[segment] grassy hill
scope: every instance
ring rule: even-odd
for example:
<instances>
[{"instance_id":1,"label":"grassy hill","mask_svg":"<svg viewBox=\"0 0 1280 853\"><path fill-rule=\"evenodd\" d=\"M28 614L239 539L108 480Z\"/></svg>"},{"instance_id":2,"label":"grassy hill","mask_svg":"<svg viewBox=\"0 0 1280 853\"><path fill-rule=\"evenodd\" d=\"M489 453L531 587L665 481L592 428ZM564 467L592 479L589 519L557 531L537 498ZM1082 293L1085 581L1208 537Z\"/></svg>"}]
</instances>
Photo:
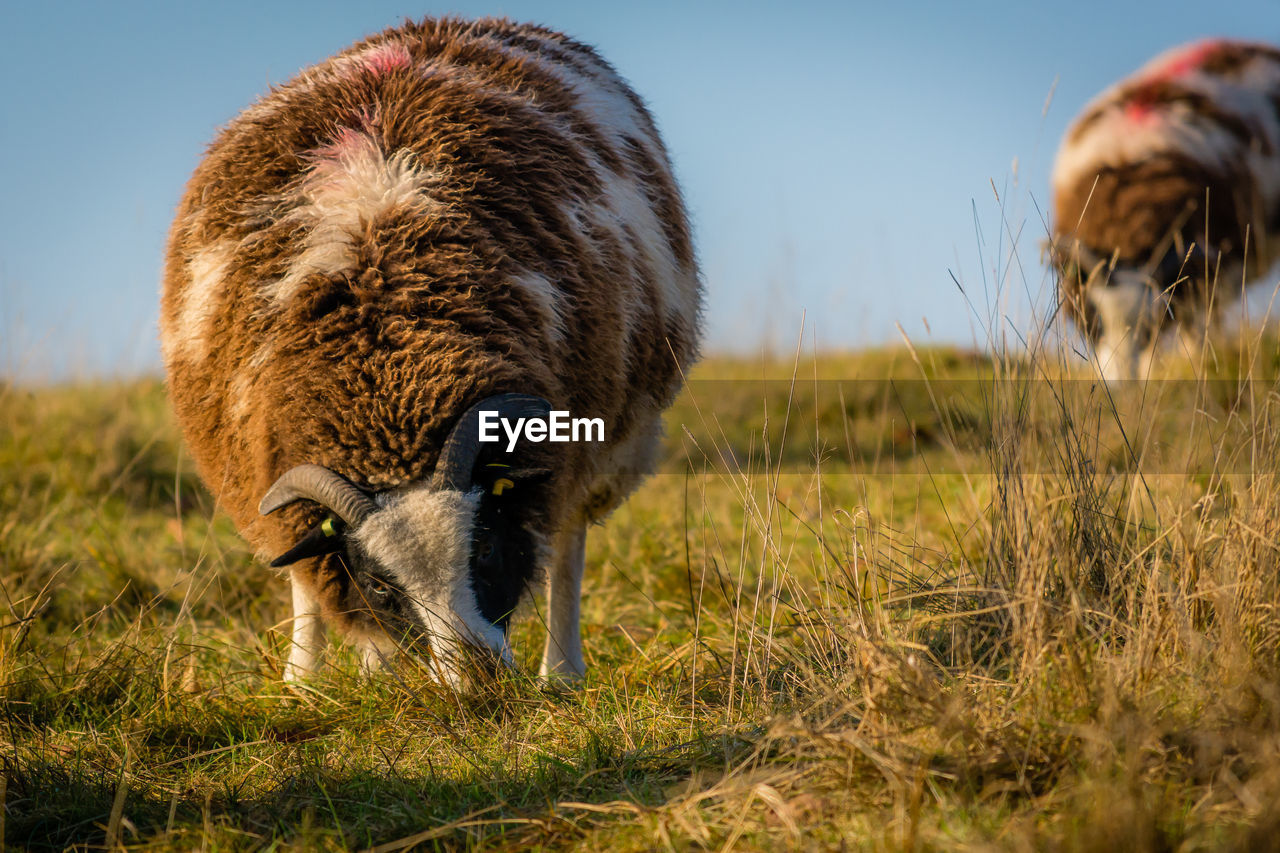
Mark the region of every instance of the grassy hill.
<instances>
[{"instance_id":1,"label":"grassy hill","mask_svg":"<svg viewBox=\"0 0 1280 853\"><path fill-rule=\"evenodd\" d=\"M1052 361L997 361L957 350L889 350L782 361L708 359L670 414L663 470L589 538L584 616L588 677L581 691L548 691L533 678L541 645L541 597L532 598L512 628L519 669L466 696L437 687L410 663L366 679L348 649L331 651L323 671L301 692L280 684L289 612L287 585L254 559L191 472L158 381L48 388L0 387L0 744L4 837L17 848L259 849L465 849L491 846L608 849L1259 849L1280 839L1280 471L1276 341L1249 352L1221 348L1210 365L1172 367L1163 381L1109 389Z\"/></svg>"}]
</instances>

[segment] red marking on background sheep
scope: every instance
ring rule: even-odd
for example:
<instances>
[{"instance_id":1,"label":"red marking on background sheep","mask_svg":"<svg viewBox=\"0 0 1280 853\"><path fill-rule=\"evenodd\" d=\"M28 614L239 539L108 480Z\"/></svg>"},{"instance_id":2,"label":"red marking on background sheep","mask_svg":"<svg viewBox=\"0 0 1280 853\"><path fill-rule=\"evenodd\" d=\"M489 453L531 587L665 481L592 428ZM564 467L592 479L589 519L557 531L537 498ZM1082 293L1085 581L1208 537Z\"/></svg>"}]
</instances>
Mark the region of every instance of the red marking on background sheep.
<instances>
[{"instance_id":1,"label":"red marking on background sheep","mask_svg":"<svg viewBox=\"0 0 1280 853\"><path fill-rule=\"evenodd\" d=\"M1199 69L1209 58L1223 47L1224 42L1220 40L1207 40L1190 45L1184 50L1178 52L1152 70L1146 77L1151 80L1165 80L1175 78Z\"/></svg>"},{"instance_id":2,"label":"red marking on background sheep","mask_svg":"<svg viewBox=\"0 0 1280 853\"><path fill-rule=\"evenodd\" d=\"M1159 115L1155 110L1152 98L1139 95L1124 105L1124 115L1127 120L1136 124L1152 124L1159 120Z\"/></svg>"},{"instance_id":3,"label":"red marking on background sheep","mask_svg":"<svg viewBox=\"0 0 1280 853\"><path fill-rule=\"evenodd\" d=\"M1280 49L1266 44L1209 38L1165 52L1092 100L1066 133L1053 169L1055 260L1062 306L1095 346L1100 368L1108 378L1135 378L1149 367L1165 328L1177 326L1185 331L1215 320L1222 302L1275 263L1280 247L1274 223L1280 222L1280 158L1280 115L1275 108L1280 92Z\"/></svg>"}]
</instances>

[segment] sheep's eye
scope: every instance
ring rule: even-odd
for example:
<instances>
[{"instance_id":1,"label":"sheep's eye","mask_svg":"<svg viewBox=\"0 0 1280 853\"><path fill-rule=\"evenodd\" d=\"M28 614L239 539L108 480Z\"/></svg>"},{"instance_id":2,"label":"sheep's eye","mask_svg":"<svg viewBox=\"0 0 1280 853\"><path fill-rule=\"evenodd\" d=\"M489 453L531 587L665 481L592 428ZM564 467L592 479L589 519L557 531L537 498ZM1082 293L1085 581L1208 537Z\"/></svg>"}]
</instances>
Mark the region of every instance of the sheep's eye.
<instances>
[{"instance_id":1,"label":"sheep's eye","mask_svg":"<svg viewBox=\"0 0 1280 853\"><path fill-rule=\"evenodd\" d=\"M372 595L380 599L384 599L388 597L392 594L392 590L391 586L375 576L365 573L362 578L365 587Z\"/></svg>"},{"instance_id":2,"label":"sheep's eye","mask_svg":"<svg viewBox=\"0 0 1280 853\"><path fill-rule=\"evenodd\" d=\"M489 560L493 557L496 550L494 542L490 539L484 539L477 544L477 555L478 559L485 561Z\"/></svg>"}]
</instances>

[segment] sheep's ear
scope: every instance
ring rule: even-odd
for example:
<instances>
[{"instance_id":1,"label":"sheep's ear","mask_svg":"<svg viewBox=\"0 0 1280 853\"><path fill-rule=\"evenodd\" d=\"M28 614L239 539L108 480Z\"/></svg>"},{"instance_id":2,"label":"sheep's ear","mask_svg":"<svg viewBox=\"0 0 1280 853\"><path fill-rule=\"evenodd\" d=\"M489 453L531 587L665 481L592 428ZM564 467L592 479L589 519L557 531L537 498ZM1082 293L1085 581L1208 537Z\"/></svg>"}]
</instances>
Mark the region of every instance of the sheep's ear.
<instances>
[{"instance_id":1,"label":"sheep's ear","mask_svg":"<svg viewBox=\"0 0 1280 853\"><path fill-rule=\"evenodd\" d=\"M343 531L345 526L339 519L329 517L310 530L294 546L271 562L270 567L277 568L287 566L307 558L322 556L342 550L344 543Z\"/></svg>"},{"instance_id":2,"label":"sheep's ear","mask_svg":"<svg viewBox=\"0 0 1280 853\"><path fill-rule=\"evenodd\" d=\"M517 468L501 463L490 463L477 467L473 474L473 485L480 487L485 494L503 496L513 492L519 492L528 487L544 482L550 478L552 471L547 468Z\"/></svg>"}]
</instances>

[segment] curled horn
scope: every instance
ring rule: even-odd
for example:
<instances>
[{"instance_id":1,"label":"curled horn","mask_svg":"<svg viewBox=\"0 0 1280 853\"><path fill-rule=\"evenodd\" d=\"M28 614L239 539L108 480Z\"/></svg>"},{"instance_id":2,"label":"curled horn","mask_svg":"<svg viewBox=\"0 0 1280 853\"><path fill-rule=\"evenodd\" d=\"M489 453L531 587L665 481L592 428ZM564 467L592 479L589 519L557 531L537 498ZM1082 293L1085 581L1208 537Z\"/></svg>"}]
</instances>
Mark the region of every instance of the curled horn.
<instances>
[{"instance_id":1,"label":"curled horn","mask_svg":"<svg viewBox=\"0 0 1280 853\"><path fill-rule=\"evenodd\" d=\"M294 467L285 472L266 493L259 504L259 514L267 515L295 501L303 499L315 501L330 510L349 526L355 527L379 508L371 497L344 477L322 466L314 464L302 464Z\"/></svg>"},{"instance_id":2,"label":"curled horn","mask_svg":"<svg viewBox=\"0 0 1280 853\"><path fill-rule=\"evenodd\" d=\"M510 420L529 417L546 418L551 409L551 404L543 398L522 394L509 393L489 397L473 406L459 418L443 447L434 474L432 484L435 489L449 489L466 491L471 487L473 470L480 451L480 411L496 411L501 419Z\"/></svg>"}]
</instances>

